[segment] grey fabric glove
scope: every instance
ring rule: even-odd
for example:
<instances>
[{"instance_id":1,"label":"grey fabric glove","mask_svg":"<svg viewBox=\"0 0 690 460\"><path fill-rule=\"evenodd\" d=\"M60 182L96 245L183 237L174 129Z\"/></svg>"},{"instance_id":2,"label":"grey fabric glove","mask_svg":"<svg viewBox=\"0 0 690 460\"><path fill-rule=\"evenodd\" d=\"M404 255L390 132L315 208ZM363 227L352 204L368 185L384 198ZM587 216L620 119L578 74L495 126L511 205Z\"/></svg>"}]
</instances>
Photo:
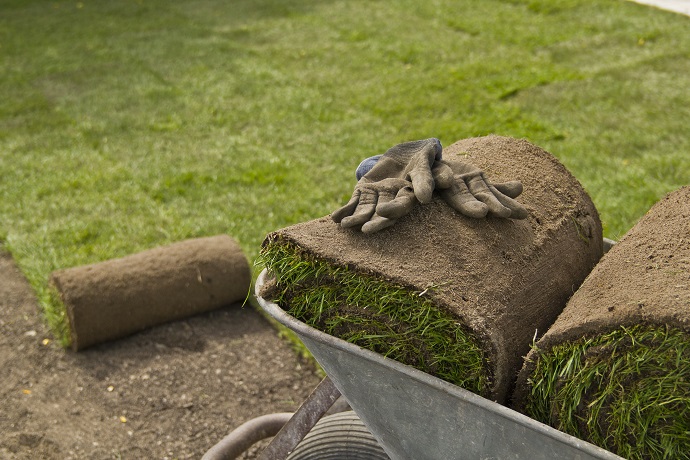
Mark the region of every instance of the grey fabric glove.
<instances>
[{"instance_id":1,"label":"grey fabric glove","mask_svg":"<svg viewBox=\"0 0 690 460\"><path fill-rule=\"evenodd\" d=\"M491 183L485 176L484 172L470 163L455 158L435 162L433 169L433 175L436 187L442 197L452 208L466 216L474 218L484 218L487 214L505 218L524 219L529 215L526 208L514 199L522 193L523 189L521 182L517 181L511 181L503 183Z\"/></svg>"},{"instance_id":2,"label":"grey fabric glove","mask_svg":"<svg viewBox=\"0 0 690 460\"><path fill-rule=\"evenodd\" d=\"M392 225L401 217L409 213L417 201L428 204L431 200L435 184L431 169L434 162L442 160L442 147L439 139L432 138L423 140L399 144L391 148L382 155L369 171L360 178L348 203L331 214L332 220L346 228L360 226L363 233L372 233Z\"/></svg>"}]
</instances>

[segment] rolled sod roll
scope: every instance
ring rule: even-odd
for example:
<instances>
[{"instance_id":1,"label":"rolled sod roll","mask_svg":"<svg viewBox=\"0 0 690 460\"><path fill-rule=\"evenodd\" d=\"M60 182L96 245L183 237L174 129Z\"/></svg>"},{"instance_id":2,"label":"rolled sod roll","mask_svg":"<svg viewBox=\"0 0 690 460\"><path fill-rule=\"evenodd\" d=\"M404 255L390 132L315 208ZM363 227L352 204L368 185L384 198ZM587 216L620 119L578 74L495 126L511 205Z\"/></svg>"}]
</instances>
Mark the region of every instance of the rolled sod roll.
<instances>
[{"instance_id":1,"label":"rolled sod roll","mask_svg":"<svg viewBox=\"0 0 690 460\"><path fill-rule=\"evenodd\" d=\"M504 404L512 391L518 371L537 331L545 331L602 255L602 228L596 209L580 184L552 155L527 141L495 136L462 140L443 150L444 161L463 159L482 169L493 183L520 179L525 190L517 199L530 210L527 220L495 218L472 219L457 213L437 195L430 204L418 205L392 227L373 234L342 228L328 216L273 232L264 239L260 258L275 281L267 283L261 297L273 300L294 317L318 329L417 368Z\"/></svg>"},{"instance_id":2,"label":"rolled sod roll","mask_svg":"<svg viewBox=\"0 0 690 460\"><path fill-rule=\"evenodd\" d=\"M529 354L521 371L515 396L514 406L532 417L630 459L690 459L690 187L684 187L663 198L606 254L570 300L561 315Z\"/></svg>"},{"instance_id":3,"label":"rolled sod roll","mask_svg":"<svg viewBox=\"0 0 690 460\"><path fill-rule=\"evenodd\" d=\"M240 247L232 238L226 235L188 240L100 263L60 270L53 273L50 281L66 308L70 325L72 348L77 351L99 343L119 338L155 325L205 312L242 301L247 297L251 283L251 274L249 264Z\"/></svg>"}]
</instances>

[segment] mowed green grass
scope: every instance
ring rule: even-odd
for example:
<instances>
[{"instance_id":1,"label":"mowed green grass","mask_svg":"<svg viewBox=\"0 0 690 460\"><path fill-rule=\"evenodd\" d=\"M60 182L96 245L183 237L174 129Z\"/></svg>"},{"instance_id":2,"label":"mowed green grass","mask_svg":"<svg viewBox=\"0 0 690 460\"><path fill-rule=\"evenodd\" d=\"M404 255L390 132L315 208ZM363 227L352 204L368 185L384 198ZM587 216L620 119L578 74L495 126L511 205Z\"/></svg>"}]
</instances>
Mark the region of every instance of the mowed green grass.
<instances>
[{"instance_id":1,"label":"mowed green grass","mask_svg":"<svg viewBox=\"0 0 690 460\"><path fill-rule=\"evenodd\" d=\"M468 1L203 0L179 2L149 1L0 1L0 240L12 253L45 304L51 303L45 286L52 270L101 261L187 238L227 233L238 240L250 260L255 258L264 235L271 230L324 215L346 202L354 184L354 169L360 160L402 141L438 136L445 146L463 138L493 133L528 139L556 155L584 185L600 211L608 238L619 238L664 194L690 182L690 18L621 0Z\"/></svg>"}]
</instances>

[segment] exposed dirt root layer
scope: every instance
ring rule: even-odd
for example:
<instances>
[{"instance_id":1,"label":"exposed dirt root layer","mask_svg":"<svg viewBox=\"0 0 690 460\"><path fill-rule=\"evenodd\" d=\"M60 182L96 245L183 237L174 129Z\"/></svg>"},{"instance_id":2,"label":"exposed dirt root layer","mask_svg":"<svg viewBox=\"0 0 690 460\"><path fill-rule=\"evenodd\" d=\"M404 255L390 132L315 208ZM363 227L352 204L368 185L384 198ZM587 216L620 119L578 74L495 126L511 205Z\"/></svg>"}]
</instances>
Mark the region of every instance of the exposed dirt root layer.
<instances>
[{"instance_id":1,"label":"exposed dirt root layer","mask_svg":"<svg viewBox=\"0 0 690 460\"><path fill-rule=\"evenodd\" d=\"M684 187L663 198L606 254L568 303L563 312L530 353L520 374L515 399L515 407L542 421L631 459L690 459L690 187Z\"/></svg>"}]
</instances>

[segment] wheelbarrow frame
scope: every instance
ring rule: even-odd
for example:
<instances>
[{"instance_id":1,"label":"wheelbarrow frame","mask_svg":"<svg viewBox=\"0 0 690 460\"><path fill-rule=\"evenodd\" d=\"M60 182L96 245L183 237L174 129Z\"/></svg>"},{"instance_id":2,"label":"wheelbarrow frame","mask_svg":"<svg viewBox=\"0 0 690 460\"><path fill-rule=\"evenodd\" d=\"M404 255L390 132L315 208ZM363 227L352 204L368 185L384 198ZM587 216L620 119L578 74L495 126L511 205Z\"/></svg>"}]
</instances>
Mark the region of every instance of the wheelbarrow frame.
<instances>
[{"instance_id":1,"label":"wheelbarrow frame","mask_svg":"<svg viewBox=\"0 0 690 460\"><path fill-rule=\"evenodd\" d=\"M256 282L257 301L265 312L280 323L296 333L392 460L509 459L551 460L556 459L589 460L622 460L619 456L541 423L522 414L416 369L313 328L297 320L274 303L261 298L258 294L268 274L264 269Z\"/></svg>"}]
</instances>

